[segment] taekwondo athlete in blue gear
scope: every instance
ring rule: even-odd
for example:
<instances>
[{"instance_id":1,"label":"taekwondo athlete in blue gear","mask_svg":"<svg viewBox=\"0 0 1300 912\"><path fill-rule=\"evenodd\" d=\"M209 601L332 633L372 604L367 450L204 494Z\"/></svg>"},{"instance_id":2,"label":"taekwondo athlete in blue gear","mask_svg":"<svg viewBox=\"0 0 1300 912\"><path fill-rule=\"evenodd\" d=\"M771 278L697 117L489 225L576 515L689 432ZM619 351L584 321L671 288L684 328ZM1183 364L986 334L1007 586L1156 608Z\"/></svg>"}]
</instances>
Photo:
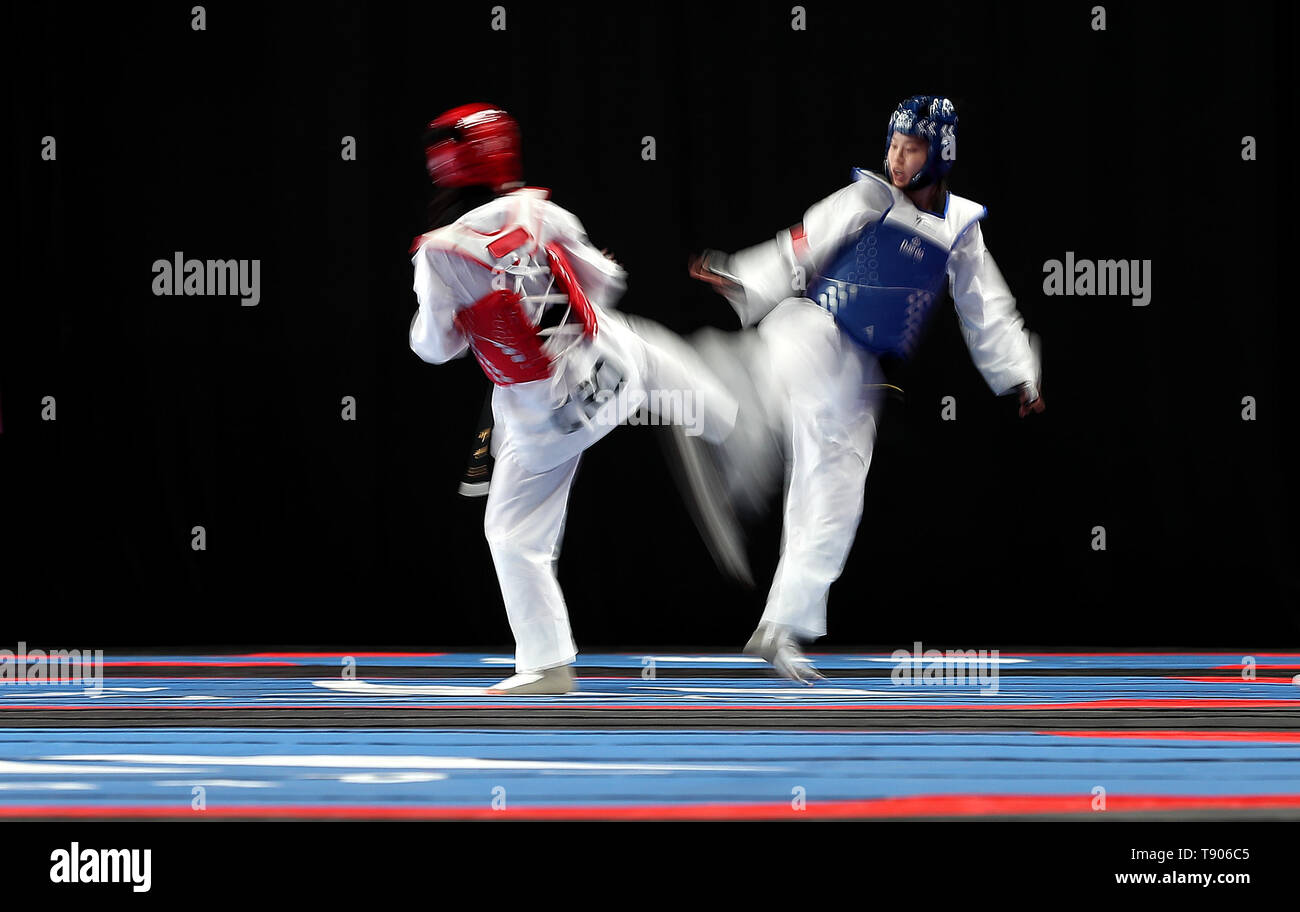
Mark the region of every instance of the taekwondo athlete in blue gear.
<instances>
[{"instance_id":1,"label":"taekwondo athlete in blue gear","mask_svg":"<svg viewBox=\"0 0 1300 912\"><path fill-rule=\"evenodd\" d=\"M729 256L710 251L693 263L692 274L713 284L732 303L745 327L756 325L759 343L744 346L745 369L756 379L756 410L784 440L789 467L781 556L760 625L745 648L793 680L810 684L819 676L802 653L800 643L825 635L827 594L844 567L860 520L884 384L879 358L909 359L946 284L951 293L971 359L995 395L1020 393L1021 415L1041 410L1039 360L1010 292L985 247L979 223L987 212L981 205L946 191L944 180L956 159L957 115L949 98L916 95L898 105L888 124L884 175L855 168L852 183L809 208L802 222L765 243ZM729 457L725 450L719 455L723 466L754 461L746 456ZM709 356L719 357L718 338L713 336Z\"/></svg>"}]
</instances>

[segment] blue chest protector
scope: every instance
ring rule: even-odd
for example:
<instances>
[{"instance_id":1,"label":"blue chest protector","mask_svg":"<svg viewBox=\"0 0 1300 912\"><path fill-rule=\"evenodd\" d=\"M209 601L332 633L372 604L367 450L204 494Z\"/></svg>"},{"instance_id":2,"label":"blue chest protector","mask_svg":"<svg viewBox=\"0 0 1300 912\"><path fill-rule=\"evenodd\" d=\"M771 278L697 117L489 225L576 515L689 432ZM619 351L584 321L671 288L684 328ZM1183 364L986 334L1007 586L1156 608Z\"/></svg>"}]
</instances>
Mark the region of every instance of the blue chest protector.
<instances>
[{"instance_id":1,"label":"blue chest protector","mask_svg":"<svg viewBox=\"0 0 1300 912\"><path fill-rule=\"evenodd\" d=\"M892 354L904 359L910 358L936 302L942 295L947 276L946 269L950 251L960 235L948 221L932 215L921 218L925 225L918 226L914 217L919 212L903 198L846 242L809 285L808 297L832 313L843 330L858 343L878 355ZM877 179L872 174L857 170L854 179ZM906 215L898 211L901 206L909 211Z\"/></svg>"}]
</instances>

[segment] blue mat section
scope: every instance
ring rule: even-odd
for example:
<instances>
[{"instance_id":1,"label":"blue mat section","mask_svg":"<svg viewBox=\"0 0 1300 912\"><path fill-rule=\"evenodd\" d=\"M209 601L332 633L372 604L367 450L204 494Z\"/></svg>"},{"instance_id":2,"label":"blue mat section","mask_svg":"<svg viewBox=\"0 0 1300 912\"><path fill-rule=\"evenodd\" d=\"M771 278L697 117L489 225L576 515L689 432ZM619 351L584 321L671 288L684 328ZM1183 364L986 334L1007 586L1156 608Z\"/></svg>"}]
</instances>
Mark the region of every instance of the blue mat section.
<instances>
[{"instance_id":1,"label":"blue mat section","mask_svg":"<svg viewBox=\"0 0 1300 912\"><path fill-rule=\"evenodd\" d=\"M821 732L811 731L600 731L349 729L319 731L230 728L118 730L70 729L0 729L0 806L40 804L190 806L195 786L204 788L207 805L349 805L485 807L495 798L517 806L788 802L799 788L808 802L922 795L1089 795L1099 785L1109 794L1205 796L1300 794L1300 744L1278 744L1073 737L1030 733Z\"/></svg>"},{"instance_id":2,"label":"blue mat section","mask_svg":"<svg viewBox=\"0 0 1300 912\"><path fill-rule=\"evenodd\" d=\"M814 656L832 678L808 689L762 674L737 675L737 669L763 669L762 662L741 656L591 654L579 659L579 692L561 697L488 697L482 691L513 671L509 656L475 654L357 655L349 663L340 655L106 656L112 674L97 685L0 682L0 709L54 713L41 727L0 727L0 808L189 808L198 787L209 807L334 807L483 809L496 800L517 808L788 804L792 800L839 802L927 796L1079 796L1084 806L1099 785L1109 796L1300 796L1300 744L1283 734L1211 735L1211 739L1064 735L1041 731L840 731L815 721L805 730L765 728L763 708L1045 708L1040 729L1070 729L1049 720L1052 707L1149 707L1151 712L1221 705L1292 710L1300 731L1300 689L1290 679L1300 666L1296 653L1257 653L1258 680L1248 681L1232 670L1244 657L1235 654L999 655L992 665L950 664L948 679L921 680L927 661L906 666L918 676L896 681L889 674L899 663L890 654ZM584 717L574 727L489 729L388 726L384 712L428 707L619 709L719 707L740 712L742 728L703 731L684 714L680 729L591 729ZM361 710L368 727L353 727L355 715L340 713L338 727L283 728L195 724L195 717L220 708ZM173 727L138 727L138 716L109 727L89 727L81 709L184 709Z\"/></svg>"}]
</instances>

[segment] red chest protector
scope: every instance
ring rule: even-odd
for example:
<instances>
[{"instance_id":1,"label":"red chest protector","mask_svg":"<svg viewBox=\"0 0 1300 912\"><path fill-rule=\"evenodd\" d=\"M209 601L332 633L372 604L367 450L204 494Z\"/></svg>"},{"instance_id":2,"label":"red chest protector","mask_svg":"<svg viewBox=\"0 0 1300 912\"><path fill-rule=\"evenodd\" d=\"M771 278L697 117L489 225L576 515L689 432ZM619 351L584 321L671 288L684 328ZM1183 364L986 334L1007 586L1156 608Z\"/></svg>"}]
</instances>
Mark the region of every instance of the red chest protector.
<instances>
[{"instance_id":1,"label":"red chest protector","mask_svg":"<svg viewBox=\"0 0 1300 912\"><path fill-rule=\"evenodd\" d=\"M543 348L544 339L525 311L523 296L513 290L498 289L457 312L454 319L455 326L465 334L469 346L485 373L494 384L503 386L550 378L554 357ZM580 320L583 337L594 337L598 331L594 309L578 283L568 257L558 245L547 245L545 249L555 283L568 298L569 308Z\"/></svg>"},{"instance_id":2,"label":"red chest protector","mask_svg":"<svg viewBox=\"0 0 1300 912\"><path fill-rule=\"evenodd\" d=\"M495 291L456 313L454 320L455 326L466 336L469 346L487 376L495 385L505 385L549 378L551 371L551 358L542 348L543 340L523 310L521 294L505 289Z\"/></svg>"}]
</instances>

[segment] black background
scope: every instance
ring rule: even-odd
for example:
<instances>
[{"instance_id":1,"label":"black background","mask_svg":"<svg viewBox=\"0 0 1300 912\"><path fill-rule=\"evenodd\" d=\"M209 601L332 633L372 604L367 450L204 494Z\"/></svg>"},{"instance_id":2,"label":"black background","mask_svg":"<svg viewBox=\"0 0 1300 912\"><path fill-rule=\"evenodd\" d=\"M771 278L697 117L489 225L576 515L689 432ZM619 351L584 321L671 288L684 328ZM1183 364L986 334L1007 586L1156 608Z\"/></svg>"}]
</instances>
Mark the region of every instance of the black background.
<instances>
[{"instance_id":1,"label":"black background","mask_svg":"<svg viewBox=\"0 0 1300 912\"><path fill-rule=\"evenodd\" d=\"M1300 579L1295 568L1295 382L1286 365L1295 330L1294 297L1281 278L1294 247L1286 131L1295 118L1292 6L1244 3L1220 10L1107 3L1107 30L1091 29L1091 3L807 4L807 31L791 30L790 3L599 5L507 4L507 30L492 31L492 3L207 5L207 31L191 31L188 3L7 9L17 235L0 347L5 537L2 642L40 647L274 644L502 648L511 642L481 524L484 504L455 494L487 383L472 359L428 366L406 346L414 300L408 242L423 229L428 190L418 138L427 119L467 100L501 104L521 121L528 182L548 188L631 273L622 307L682 331L737 325L726 303L687 279L687 255L705 247L733 250L768 238L863 167L879 168L889 112L911 93L949 94L961 119L953 191L989 207L983 233L1031 328L1043 336L1045 414L1020 421L1010 399L995 399L967 357L950 305L941 312L907 377L908 401L887 411L867 485L866 513L847 567L832 592L826 645L1277 646L1300 643ZM715 570L665 470L653 429L623 428L587 453L574 489L559 571L580 649L678 644L737 649L756 623L776 561L779 515L754 532L755 592L727 583ZM1079 258L1151 259L1153 295L1146 308L1119 297L1044 297L1042 264L1070 250ZM261 259L262 301L151 295L151 263L185 257ZM57 397L57 422L40 421L41 397ZM957 397L958 421L938 419L944 395ZM190 550L191 526L206 526L208 550ZM341 397L356 396L358 421L341 421ZM42 136L57 137L57 161L40 160ZM1258 161L1241 160L1244 135L1257 137ZM356 137L358 160L341 160L341 137ZM1258 400L1258 421L1240 420L1245 395ZM1091 550L1093 526L1105 525L1108 550ZM642 136L656 137L657 159L642 160Z\"/></svg>"}]
</instances>

